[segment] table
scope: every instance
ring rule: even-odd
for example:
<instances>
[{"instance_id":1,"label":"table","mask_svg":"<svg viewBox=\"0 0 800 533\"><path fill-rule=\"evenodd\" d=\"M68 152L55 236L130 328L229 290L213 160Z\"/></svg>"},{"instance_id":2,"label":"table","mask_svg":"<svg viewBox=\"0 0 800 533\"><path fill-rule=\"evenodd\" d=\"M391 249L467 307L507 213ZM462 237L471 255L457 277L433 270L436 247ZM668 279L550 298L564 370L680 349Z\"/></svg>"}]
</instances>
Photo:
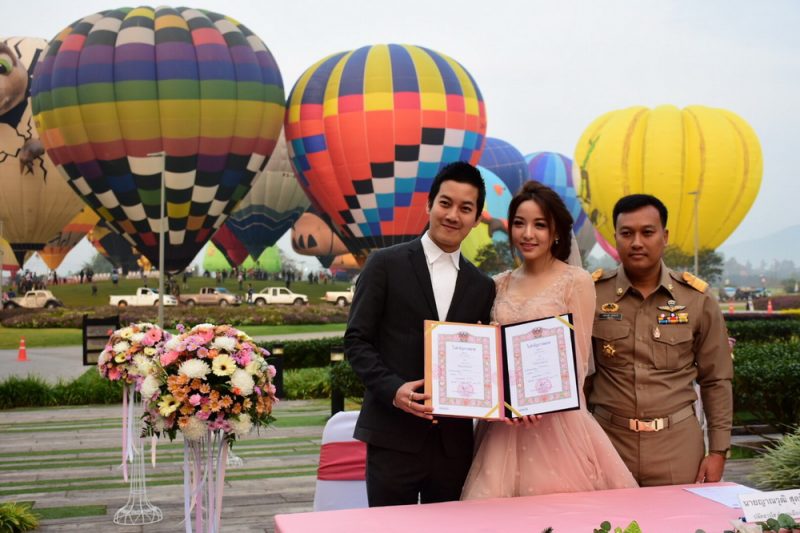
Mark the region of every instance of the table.
<instances>
[{"instance_id":1,"label":"table","mask_svg":"<svg viewBox=\"0 0 800 533\"><path fill-rule=\"evenodd\" d=\"M491 532L516 533L538 533L547 527L554 527L554 533L568 533L591 532L607 519L613 526L625 528L633 519L638 522L644 533L694 533L698 528L710 533L718 533L731 528L730 522L743 515L741 509L734 509L684 490L698 485L680 485L561 494L501 499L477 500L434 504L275 515L276 533L304 533L313 532L336 533L368 532L409 533L433 532L440 533ZM731 485L731 483L704 484L707 487Z\"/></svg>"}]
</instances>

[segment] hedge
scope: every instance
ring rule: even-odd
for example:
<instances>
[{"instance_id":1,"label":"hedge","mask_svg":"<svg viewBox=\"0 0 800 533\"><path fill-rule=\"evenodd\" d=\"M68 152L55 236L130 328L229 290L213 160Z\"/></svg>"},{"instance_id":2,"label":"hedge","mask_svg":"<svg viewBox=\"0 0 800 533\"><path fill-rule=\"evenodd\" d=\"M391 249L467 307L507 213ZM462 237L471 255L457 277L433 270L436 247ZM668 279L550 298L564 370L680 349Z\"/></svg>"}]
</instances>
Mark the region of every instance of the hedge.
<instances>
[{"instance_id":1,"label":"hedge","mask_svg":"<svg viewBox=\"0 0 800 533\"><path fill-rule=\"evenodd\" d=\"M53 385L36 376L23 378L13 376L0 383L0 409L6 409L18 407L36 407L97 404L112 404L121 402L122 396L122 384L118 382L112 382L102 377L95 368L90 368L75 380L68 382L61 381Z\"/></svg>"},{"instance_id":2,"label":"hedge","mask_svg":"<svg viewBox=\"0 0 800 533\"><path fill-rule=\"evenodd\" d=\"M267 349L271 352L276 344L282 344L284 352L283 357L283 365L284 369L294 369L316 367L326 367L330 365L330 360L331 348L343 345L343 338L334 336L318 339L300 340L259 342L258 345Z\"/></svg>"},{"instance_id":3,"label":"hedge","mask_svg":"<svg viewBox=\"0 0 800 533\"><path fill-rule=\"evenodd\" d=\"M753 299L754 309L763 311L768 309L768 302L771 301L774 311L793 309L800 309L800 294L791 294L789 295L784 295L758 298L754 300Z\"/></svg>"},{"instance_id":4,"label":"hedge","mask_svg":"<svg viewBox=\"0 0 800 533\"><path fill-rule=\"evenodd\" d=\"M790 319L769 320L759 319L752 320L739 320L727 322L728 332L731 337L735 338L737 342L766 342L787 341L800 339L800 320Z\"/></svg>"},{"instance_id":5,"label":"hedge","mask_svg":"<svg viewBox=\"0 0 800 533\"><path fill-rule=\"evenodd\" d=\"M735 410L749 411L764 421L784 429L797 425L800 421L800 359L800 341L769 343L738 343L734 350L734 374L733 385Z\"/></svg>"}]
</instances>

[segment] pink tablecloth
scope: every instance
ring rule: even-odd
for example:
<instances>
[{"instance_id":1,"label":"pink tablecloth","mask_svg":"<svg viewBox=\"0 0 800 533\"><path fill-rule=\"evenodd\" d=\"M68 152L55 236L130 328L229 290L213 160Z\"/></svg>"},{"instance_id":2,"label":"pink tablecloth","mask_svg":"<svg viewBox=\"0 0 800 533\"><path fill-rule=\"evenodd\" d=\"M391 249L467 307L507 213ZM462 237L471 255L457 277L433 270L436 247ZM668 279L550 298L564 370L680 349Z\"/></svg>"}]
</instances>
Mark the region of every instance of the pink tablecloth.
<instances>
[{"instance_id":1,"label":"pink tablecloth","mask_svg":"<svg viewBox=\"0 0 800 533\"><path fill-rule=\"evenodd\" d=\"M549 495L503 499L480 500L411 506L405 506L280 515L275 515L276 533L338 532L435 533L461 533L472 532L537 533L550 526L558 533L571 533L590 532L605 520L623 528L635 519L645 533L693 533L698 529L704 529L708 533L718 533L730 528L730 521L742 516L741 509L733 509L683 490L691 485L673 486Z\"/></svg>"}]
</instances>

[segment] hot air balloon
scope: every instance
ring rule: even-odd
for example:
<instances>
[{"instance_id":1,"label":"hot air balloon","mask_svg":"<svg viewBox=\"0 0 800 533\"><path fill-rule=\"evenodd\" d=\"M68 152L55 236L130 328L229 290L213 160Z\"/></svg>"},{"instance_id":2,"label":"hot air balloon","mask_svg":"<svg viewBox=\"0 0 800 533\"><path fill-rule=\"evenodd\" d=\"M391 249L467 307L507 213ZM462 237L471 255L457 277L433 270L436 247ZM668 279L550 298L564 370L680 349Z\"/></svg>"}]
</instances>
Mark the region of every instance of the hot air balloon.
<instances>
[{"instance_id":1,"label":"hot air balloon","mask_svg":"<svg viewBox=\"0 0 800 533\"><path fill-rule=\"evenodd\" d=\"M604 252L605 252L613 259L618 263L620 262L619 255L615 247L606 240L600 232L593 228L595 235L596 242Z\"/></svg>"},{"instance_id":2,"label":"hot air balloon","mask_svg":"<svg viewBox=\"0 0 800 533\"><path fill-rule=\"evenodd\" d=\"M157 266L158 260L162 174L164 179L167 222L164 269L173 273L186 267L248 191L254 178L265 166L278 138L286 104L280 73L272 55L260 39L237 21L219 14L187 8L140 8L103 11L75 22L54 37L36 71L32 93L37 126L49 155L73 188L105 220Z\"/></svg>"},{"instance_id":3,"label":"hot air balloon","mask_svg":"<svg viewBox=\"0 0 800 533\"><path fill-rule=\"evenodd\" d=\"M573 219L573 230L582 258L586 258L596 243L593 230L584 211L574 186L573 179L573 162L568 157L556 152L541 151L524 156L526 161L531 179L550 187L559 195L564 202Z\"/></svg>"},{"instance_id":4,"label":"hot air balloon","mask_svg":"<svg viewBox=\"0 0 800 533\"><path fill-rule=\"evenodd\" d=\"M486 116L482 95L471 76L460 64L445 55L417 46L391 44L370 46L328 56L304 72L290 93L285 126L285 132L290 156L299 181L313 204L329 217L333 226L349 250L361 260L373 249L411 240L421 234L427 221L426 209L427 195L435 175L446 163L462 160L477 164L484 143Z\"/></svg>"},{"instance_id":5,"label":"hot air balloon","mask_svg":"<svg viewBox=\"0 0 800 533\"><path fill-rule=\"evenodd\" d=\"M56 236L48 241L43 249L37 253L50 270L56 270L67 255L94 227L99 221L97 214L88 207L84 207Z\"/></svg>"},{"instance_id":6,"label":"hot air balloon","mask_svg":"<svg viewBox=\"0 0 800 533\"><path fill-rule=\"evenodd\" d=\"M507 214L512 195L507 186L501 178L491 171L481 166L477 166L486 185L486 198L479 225L473 228L461 244L461 252L463 256L472 262L476 262L479 251L484 247L495 242L508 242L508 227Z\"/></svg>"},{"instance_id":7,"label":"hot air balloon","mask_svg":"<svg viewBox=\"0 0 800 533\"><path fill-rule=\"evenodd\" d=\"M250 191L238 205L225 224L236 238L243 244L250 256L258 258L266 248L275 244L282 235L288 231L309 205L309 201L296 179L289 160L285 139L281 134L277 145L266 167L255 180Z\"/></svg>"},{"instance_id":8,"label":"hot air balloon","mask_svg":"<svg viewBox=\"0 0 800 533\"><path fill-rule=\"evenodd\" d=\"M503 181L513 196L529 178L528 166L525 158L519 150L506 141L492 137L487 137L484 149L480 159L479 165L491 171Z\"/></svg>"},{"instance_id":9,"label":"hot air balloon","mask_svg":"<svg viewBox=\"0 0 800 533\"><path fill-rule=\"evenodd\" d=\"M45 153L35 130L30 97L30 76L42 58L47 42L42 39L26 37L15 37L0 40L0 141L0 219L3 223L2 237L9 242L18 264L23 265L26 254L43 249L48 240L58 233L83 207L83 203L58 174L55 165Z\"/></svg>"},{"instance_id":10,"label":"hot air balloon","mask_svg":"<svg viewBox=\"0 0 800 533\"><path fill-rule=\"evenodd\" d=\"M701 106L690 106L680 110L670 104L651 109L643 107L632 107L607 113L595 120L582 134L574 153L580 178L577 189L585 210L594 225L610 243L614 243L612 212L614 204L622 196L635 193L649 193L661 199L669 210L668 225L670 243L689 253L694 252L694 227L699 228L699 248L715 249L734 231L752 205L760 186L762 174L762 155L758 138L750 126L739 116L729 111Z\"/></svg>"},{"instance_id":11,"label":"hot air balloon","mask_svg":"<svg viewBox=\"0 0 800 533\"><path fill-rule=\"evenodd\" d=\"M115 268L122 269L123 273L139 270L138 260L141 255L136 249L131 246L129 242L113 230L109 226L104 220L100 220L87 236L87 238L97 251L112 263Z\"/></svg>"},{"instance_id":12,"label":"hot air balloon","mask_svg":"<svg viewBox=\"0 0 800 533\"><path fill-rule=\"evenodd\" d=\"M291 231L291 241L293 250L300 255L315 256L326 269L338 255L348 254L347 248L339 237L330 226L314 208L309 208L293 225Z\"/></svg>"},{"instance_id":13,"label":"hot air balloon","mask_svg":"<svg viewBox=\"0 0 800 533\"><path fill-rule=\"evenodd\" d=\"M243 268L248 271L257 269L269 273L273 273L281 272L282 268L282 262L279 248L276 246L270 246L263 251L256 261L249 255L242 265Z\"/></svg>"},{"instance_id":14,"label":"hot air balloon","mask_svg":"<svg viewBox=\"0 0 800 533\"><path fill-rule=\"evenodd\" d=\"M205 272L218 272L231 269L231 265L218 248L212 243L207 244L205 254L202 265Z\"/></svg>"},{"instance_id":15,"label":"hot air balloon","mask_svg":"<svg viewBox=\"0 0 800 533\"><path fill-rule=\"evenodd\" d=\"M17 262L14 254L8 242L4 239L0 238L0 274L1 276L3 271L9 272L12 277L20 269L20 265Z\"/></svg>"},{"instance_id":16,"label":"hot air balloon","mask_svg":"<svg viewBox=\"0 0 800 533\"><path fill-rule=\"evenodd\" d=\"M235 267L241 265L249 256L248 250L240 240L234 234L226 222L212 237L211 241L230 265Z\"/></svg>"}]
</instances>

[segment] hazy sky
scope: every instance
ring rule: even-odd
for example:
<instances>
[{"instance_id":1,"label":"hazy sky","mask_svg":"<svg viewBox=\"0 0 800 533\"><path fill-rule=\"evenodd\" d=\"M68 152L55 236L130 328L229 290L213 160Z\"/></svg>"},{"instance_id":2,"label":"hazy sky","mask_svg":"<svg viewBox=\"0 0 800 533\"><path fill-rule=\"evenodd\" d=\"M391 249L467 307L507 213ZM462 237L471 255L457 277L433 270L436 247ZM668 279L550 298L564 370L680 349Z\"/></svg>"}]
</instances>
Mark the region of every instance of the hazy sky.
<instances>
[{"instance_id":1,"label":"hazy sky","mask_svg":"<svg viewBox=\"0 0 800 533\"><path fill-rule=\"evenodd\" d=\"M561 152L571 158L579 136L594 118L607 111L637 105L673 104L679 107L696 104L725 108L737 113L753 127L761 142L764 160L764 174L759 195L746 218L727 242L745 241L800 223L797 171L800 149L790 144L798 139L800 68L800 3L792 0L763 2L722 0L708 1L507 1L497 2L460 0L346 1L226 1L190 1L185 4L231 15L250 28L266 43L280 65L287 94L300 74L314 62L331 53L370 44L395 42L422 45L450 55L468 69L480 87L487 105L488 135L509 141L524 153L545 150ZM4 2L0 36L25 35L49 39L74 20L97 11L131 4L103 1L28 1Z\"/></svg>"}]
</instances>

